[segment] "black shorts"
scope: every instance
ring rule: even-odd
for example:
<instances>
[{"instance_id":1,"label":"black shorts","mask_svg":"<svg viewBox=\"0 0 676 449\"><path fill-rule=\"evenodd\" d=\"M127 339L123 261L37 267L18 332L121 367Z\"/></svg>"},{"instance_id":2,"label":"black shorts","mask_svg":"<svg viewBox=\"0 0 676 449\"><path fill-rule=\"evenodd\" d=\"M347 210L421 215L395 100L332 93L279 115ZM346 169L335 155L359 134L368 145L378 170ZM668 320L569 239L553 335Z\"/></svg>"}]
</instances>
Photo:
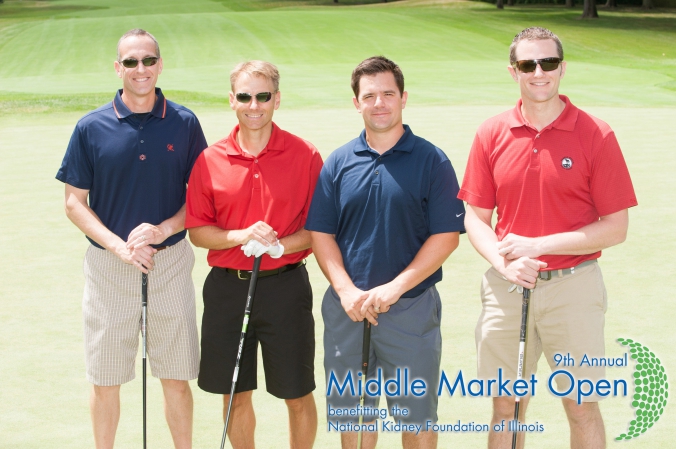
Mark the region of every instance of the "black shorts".
<instances>
[{"instance_id":1,"label":"black shorts","mask_svg":"<svg viewBox=\"0 0 676 449\"><path fill-rule=\"evenodd\" d=\"M315 390L314 371L315 339L312 309L312 292L306 268L303 264L298 268L279 274L258 279L245 341L241 358L236 393L257 389L257 351L259 340L261 344L267 391L274 396L283 399L293 399L302 397ZM242 327L245 306L250 281L241 279L222 268L214 267L206 278L203 290L204 308L201 339L201 358L198 385L204 391L220 394L229 394L231 387Z\"/></svg>"}]
</instances>

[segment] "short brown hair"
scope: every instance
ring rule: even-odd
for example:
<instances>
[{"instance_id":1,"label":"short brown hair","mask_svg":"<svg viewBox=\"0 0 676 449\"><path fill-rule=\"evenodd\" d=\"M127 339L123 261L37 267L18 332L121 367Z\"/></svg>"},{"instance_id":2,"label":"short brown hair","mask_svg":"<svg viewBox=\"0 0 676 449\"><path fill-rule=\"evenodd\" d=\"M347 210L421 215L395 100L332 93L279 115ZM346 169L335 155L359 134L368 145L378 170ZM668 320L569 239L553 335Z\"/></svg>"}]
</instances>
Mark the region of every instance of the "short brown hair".
<instances>
[{"instance_id":1,"label":"short brown hair","mask_svg":"<svg viewBox=\"0 0 676 449\"><path fill-rule=\"evenodd\" d=\"M530 27L522 31L515 36L509 48L510 56L510 65L514 66L517 60L516 57L516 48L519 42L523 40L552 40L556 43L558 57L563 60L564 56L562 44L559 38L552 32L546 28L538 27Z\"/></svg>"},{"instance_id":2,"label":"short brown hair","mask_svg":"<svg viewBox=\"0 0 676 449\"><path fill-rule=\"evenodd\" d=\"M383 56L374 56L363 61L353 70L351 78L351 87L356 97L359 98L359 85L361 77L365 75L369 76L375 74L388 72L392 73L400 93L403 94L404 90L404 77L400 68L397 64Z\"/></svg>"},{"instance_id":3,"label":"short brown hair","mask_svg":"<svg viewBox=\"0 0 676 449\"><path fill-rule=\"evenodd\" d=\"M125 39L132 36L146 36L152 39L155 45L156 57L160 58L160 50L159 45L155 37L150 33L142 29L138 28L137 29L133 29L126 32L119 40L117 46L117 60L119 61L121 57L119 49L122 42Z\"/></svg>"},{"instance_id":4,"label":"short brown hair","mask_svg":"<svg viewBox=\"0 0 676 449\"><path fill-rule=\"evenodd\" d=\"M241 73L246 73L255 76L262 76L268 80L272 81L275 93L279 90L279 85L280 75L277 67L273 64L265 61L257 60L253 60L240 63L231 71L230 76L231 88L234 93L234 84Z\"/></svg>"}]
</instances>

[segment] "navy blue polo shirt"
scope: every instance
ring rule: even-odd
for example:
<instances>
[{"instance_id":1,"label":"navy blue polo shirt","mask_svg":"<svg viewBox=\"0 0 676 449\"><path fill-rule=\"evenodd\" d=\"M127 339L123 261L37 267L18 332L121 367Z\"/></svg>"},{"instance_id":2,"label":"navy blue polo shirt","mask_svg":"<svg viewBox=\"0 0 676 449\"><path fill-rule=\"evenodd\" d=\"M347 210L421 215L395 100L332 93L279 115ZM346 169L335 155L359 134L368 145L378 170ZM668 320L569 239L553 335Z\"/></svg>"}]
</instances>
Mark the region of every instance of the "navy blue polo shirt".
<instances>
[{"instance_id":1,"label":"navy blue polo shirt","mask_svg":"<svg viewBox=\"0 0 676 449\"><path fill-rule=\"evenodd\" d=\"M125 241L131 231L141 223L150 223L156 225L176 214L185 202L186 188L194 162L207 145L200 123L194 114L186 108L165 99L160 89L156 88L157 101L150 113L140 116L131 112L120 98L123 90L119 90L113 101L87 114L77 123L56 178L77 188L89 190L89 205L108 229ZM185 230L166 239L160 246L174 244L184 238ZM100 248L91 238L87 237L91 243Z\"/></svg>"},{"instance_id":2,"label":"navy blue polo shirt","mask_svg":"<svg viewBox=\"0 0 676 449\"><path fill-rule=\"evenodd\" d=\"M426 240L433 234L464 231L464 205L457 197L459 186L453 167L444 153L428 141L414 135L406 124L405 132L395 146L381 155L367 145L365 131L357 138L333 152L326 160L317 183L305 229L334 235L341 252L347 273L358 288L365 290L390 282L410 264ZM402 296L407 297L417 296L442 279L442 269L440 269Z\"/></svg>"}]
</instances>

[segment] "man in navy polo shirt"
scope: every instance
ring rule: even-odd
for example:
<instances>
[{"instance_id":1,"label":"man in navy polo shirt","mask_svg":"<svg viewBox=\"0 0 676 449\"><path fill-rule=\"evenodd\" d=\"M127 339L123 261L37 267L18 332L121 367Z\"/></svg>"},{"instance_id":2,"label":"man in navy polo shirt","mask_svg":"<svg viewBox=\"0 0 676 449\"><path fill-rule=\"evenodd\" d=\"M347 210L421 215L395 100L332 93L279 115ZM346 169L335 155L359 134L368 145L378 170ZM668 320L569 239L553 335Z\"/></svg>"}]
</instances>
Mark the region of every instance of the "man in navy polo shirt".
<instances>
[{"instance_id":1,"label":"man in navy polo shirt","mask_svg":"<svg viewBox=\"0 0 676 449\"><path fill-rule=\"evenodd\" d=\"M435 284L442 279L441 265L459 244L459 233L463 232L463 203L457 200L458 182L450 161L440 149L413 134L402 122L402 112L407 100L402 72L395 63L383 57L372 57L359 64L352 74L353 103L364 119L365 129L360 136L332 153L324 165L316 188L306 226L311 232L313 250L321 268L331 284L324 297L322 311L325 326L324 343L327 386L332 376L342 382L350 372L356 385L361 359L364 318L372 324L368 378L374 378L377 369L382 370L383 382L406 372L409 379L421 379L426 383L428 393L419 398L409 394L388 398L388 409L395 405L407 410L407 415L396 416L394 420L412 424L437 420L437 397L435 389L439 379L441 348L440 320L441 302ZM401 440L404 448L435 448L438 436L432 432L404 433ZM360 401L347 390L341 395L334 388L327 398L327 407L356 409ZM357 433L341 433L342 448L356 447ZM377 441L377 433L366 433L363 440L363 448L374 448ZM357 416L340 419L329 415L328 420L357 424ZM366 410L377 403L367 395ZM367 415L365 422L373 421Z\"/></svg>"},{"instance_id":2,"label":"man in navy polo shirt","mask_svg":"<svg viewBox=\"0 0 676 449\"><path fill-rule=\"evenodd\" d=\"M193 164L207 144L198 120L191 111L165 99L160 89L155 86L162 69L159 46L152 35L142 29L134 29L123 35L118 43L115 70L124 83L113 101L84 116L77 124L56 178L65 183L65 206L67 216L86 236L91 243L86 253L84 263L85 285L83 308L87 379L94 385L89 400L96 448L112 448L120 413L119 385L133 380L141 315L141 272L148 273L148 356L153 376L160 378L164 393L166 417L176 448L190 448L192 438L192 396L188 381L198 376L199 355L195 311L194 287L191 278L194 256L184 231L186 187Z\"/></svg>"}]
</instances>

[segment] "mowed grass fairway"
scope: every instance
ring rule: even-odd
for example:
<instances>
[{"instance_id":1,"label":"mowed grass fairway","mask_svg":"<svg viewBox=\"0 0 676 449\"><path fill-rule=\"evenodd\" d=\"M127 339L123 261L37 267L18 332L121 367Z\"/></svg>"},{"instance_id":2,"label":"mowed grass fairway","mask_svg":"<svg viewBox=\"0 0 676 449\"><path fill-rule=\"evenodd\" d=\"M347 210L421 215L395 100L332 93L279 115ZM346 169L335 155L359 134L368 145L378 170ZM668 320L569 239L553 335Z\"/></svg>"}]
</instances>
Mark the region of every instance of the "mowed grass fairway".
<instances>
[{"instance_id":1,"label":"mowed grass fairway","mask_svg":"<svg viewBox=\"0 0 676 449\"><path fill-rule=\"evenodd\" d=\"M88 407L89 384L85 381L81 311L82 259L88 242L63 214L63 185L54 178L76 121L88 110L110 101L121 84L113 70L117 38L130 28L143 27L157 36L165 67L158 84L170 98L196 111L211 144L228 133L236 121L226 102L229 71L239 61L256 58L275 62L281 71L282 105L274 120L282 127L313 142L325 156L361 131L362 123L351 102L349 76L356 63L369 56L382 53L398 62L404 71L410 99L403 118L414 130L447 152L461 180L475 128L487 118L513 106L519 91L507 73L508 45L515 33L530 25L548 26L563 39L568 67L561 89L573 102L608 122L617 134L632 175L640 206L631 210L628 242L604 252L601 263L609 295L606 330L608 356L621 356L625 349L614 342L617 337L632 338L649 347L661 360L670 375L676 373L673 320L676 310L671 282L676 271L675 253L676 93L676 12L602 11L599 21L577 21L581 11L552 7L520 7L497 11L492 4L434 0L365 5L333 5L331 1L177 1L86 0L6 1L0 8L0 244L3 263L0 285L0 448L74 448L93 447ZM462 369L466 379L475 376L474 326L480 311L479 282L487 264L462 236L460 247L444 265L444 280L438 285L443 301L444 370L451 379ZM537 392L526 420L543 424L546 432L528 435L530 448L568 448L568 427L560 401L546 391L550 368L540 361ZM287 416L284 404L266 393L261 368L258 391L253 395L258 421L256 435L259 448L287 446ZM320 302L327 283L311 257L308 264L315 292L317 405L320 414L316 448L338 448L338 435L326 432ZM195 404L194 447L217 447L222 430L221 397L203 392L192 382ZM122 413L115 447L138 448L142 442L140 358L136 380L122 387ZM457 396L442 395L439 404L439 423L489 423L490 400ZM172 447L161 406L161 389L157 379L149 379L149 448ZM671 448L676 425L673 405L668 405L660 421L644 435L625 444L633 448ZM625 431L633 415L629 396L602 401L609 441ZM440 434L439 448L485 448L486 434ZM193 273L201 318L201 287L208 270L205 250L196 250L197 262ZM608 369L607 379L632 379L633 367ZM379 448L397 447L399 434L380 434Z\"/></svg>"}]
</instances>

